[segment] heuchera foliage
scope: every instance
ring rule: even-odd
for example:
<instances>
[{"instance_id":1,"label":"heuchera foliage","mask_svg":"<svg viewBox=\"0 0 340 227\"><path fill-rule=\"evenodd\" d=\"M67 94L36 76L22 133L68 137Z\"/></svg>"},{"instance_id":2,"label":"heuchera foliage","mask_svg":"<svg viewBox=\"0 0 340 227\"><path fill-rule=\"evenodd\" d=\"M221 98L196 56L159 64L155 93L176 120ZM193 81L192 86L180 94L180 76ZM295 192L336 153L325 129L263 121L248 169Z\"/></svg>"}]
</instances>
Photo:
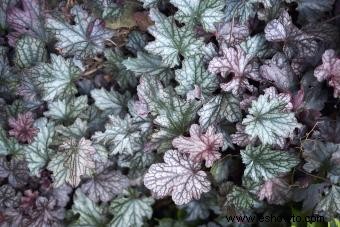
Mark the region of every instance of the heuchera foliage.
<instances>
[{"instance_id":1,"label":"heuchera foliage","mask_svg":"<svg viewBox=\"0 0 340 227\"><path fill-rule=\"evenodd\" d=\"M283 217L321 215L328 226L335 226L340 212L340 0L92 0L0 0L0 226L9 227L109 226L115 227L168 226L264 226L258 219L231 222L226 216L244 215L256 217L271 215ZM281 226L291 226L288 218Z\"/></svg>"}]
</instances>

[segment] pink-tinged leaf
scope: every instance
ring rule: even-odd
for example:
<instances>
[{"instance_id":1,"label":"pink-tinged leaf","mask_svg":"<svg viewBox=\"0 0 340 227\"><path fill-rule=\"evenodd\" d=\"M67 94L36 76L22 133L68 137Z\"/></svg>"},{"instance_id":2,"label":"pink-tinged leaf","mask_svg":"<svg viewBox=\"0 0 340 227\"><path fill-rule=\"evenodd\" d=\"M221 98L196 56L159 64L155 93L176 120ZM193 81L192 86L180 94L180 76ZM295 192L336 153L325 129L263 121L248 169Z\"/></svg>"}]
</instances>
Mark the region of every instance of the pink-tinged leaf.
<instances>
[{"instance_id":1,"label":"pink-tinged leaf","mask_svg":"<svg viewBox=\"0 0 340 227\"><path fill-rule=\"evenodd\" d=\"M12 129L9 131L9 135L14 136L18 141L31 143L33 139L37 134L39 130L38 128L33 127L34 119L33 120L33 115L31 112L27 112L23 114L18 114L18 115L17 119L13 118L9 118L9 125Z\"/></svg>"},{"instance_id":2,"label":"pink-tinged leaf","mask_svg":"<svg viewBox=\"0 0 340 227\"><path fill-rule=\"evenodd\" d=\"M283 53L276 53L271 60L267 60L260 68L260 73L263 78L274 83L275 86L279 89L284 91L288 91L294 81L295 77L294 73L287 58L286 57Z\"/></svg>"},{"instance_id":3,"label":"pink-tinged leaf","mask_svg":"<svg viewBox=\"0 0 340 227\"><path fill-rule=\"evenodd\" d=\"M245 40L249 35L250 33L249 29L246 25L236 24L230 22L228 23L223 23L218 25L217 28L216 36L219 41L224 41L229 44L238 44Z\"/></svg>"},{"instance_id":4,"label":"pink-tinged leaf","mask_svg":"<svg viewBox=\"0 0 340 227\"><path fill-rule=\"evenodd\" d=\"M227 76L230 73L234 73L233 77L231 81L225 84L221 84L221 88L226 91L230 91L235 95L242 93L247 90L254 92L256 88L254 86L250 85L247 79L248 78L255 80L259 80L258 72L258 68L257 64L253 61L253 56L247 54L240 46L236 46L236 48L231 47L229 48L222 44L222 50L223 56L213 58L209 65L208 70L212 73L221 73L223 77Z\"/></svg>"},{"instance_id":5,"label":"pink-tinged leaf","mask_svg":"<svg viewBox=\"0 0 340 227\"><path fill-rule=\"evenodd\" d=\"M265 89L264 88L264 93L267 94L270 99L274 99L274 98L279 100L284 103L286 103L284 110L289 111L293 109L293 104L292 106L291 100L292 98L290 94L286 93L278 93L275 87L270 87Z\"/></svg>"},{"instance_id":6,"label":"pink-tinged leaf","mask_svg":"<svg viewBox=\"0 0 340 227\"><path fill-rule=\"evenodd\" d=\"M254 138L250 138L252 137L245 133L245 126L239 123L237 123L236 126L236 130L237 130L235 134L230 135L231 139L232 139L232 143L237 144L237 145L242 147L246 146L255 142L257 140Z\"/></svg>"},{"instance_id":7,"label":"pink-tinged leaf","mask_svg":"<svg viewBox=\"0 0 340 227\"><path fill-rule=\"evenodd\" d=\"M9 44L14 46L17 40L21 35L26 34L45 41L47 38L47 33L45 29L45 19L44 6L43 1L39 0L22 0L22 9L17 8L13 8L9 10L7 19L9 26L15 31L8 34Z\"/></svg>"},{"instance_id":8,"label":"pink-tinged leaf","mask_svg":"<svg viewBox=\"0 0 340 227\"><path fill-rule=\"evenodd\" d=\"M285 203L289 195L288 190L289 192L289 186L287 182L283 179L279 178L274 178L265 182L262 186L260 190L258 195L260 200L268 199L267 200L267 202L271 204L281 205Z\"/></svg>"},{"instance_id":9,"label":"pink-tinged leaf","mask_svg":"<svg viewBox=\"0 0 340 227\"><path fill-rule=\"evenodd\" d=\"M191 100L200 99L202 98L202 92L201 88L197 85L194 85L194 89L189 91L187 94L187 100Z\"/></svg>"},{"instance_id":10,"label":"pink-tinged leaf","mask_svg":"<svg viewBox=\"0 0 340 227\"><path fill-rule=\"evenodd\" d=\"M298 31L298 30L292 22L291 18L287 11L284 11L280 16L278 19L275 19L269 22L265 28L265 36L268 41L277 42L283 42L285 41L291 36Z\"/></svg>"},{"instance_id":11,"label":"pink-tinged leaf","mask_svg":"<svg viewBox=\"0 0 340 227\"><path fill-rule=\"evenodd\" d=\"M204 171L200 171L200 164L192 162L188 157L175 150L168 150L164 155L164 163L152 164L148 171L144 177L144 185L151 190L154 196L158 198L162 198L171 194L173 202L178 205L186 204L195 199L200 199L202 193L210 191L211 187L206 174Z\"/></svg>"},{"instance_id":12,"label":"pink-tinged leaf","mask_svg":"<svg viewBox=\"0 0 340 227\"><path fill-rule=\"evenodd\" d=\"M178 149L180 152L189 154L189 158L196 163L200 163L205 160L205 167L211 167L216 160L220 159L221 155L218 151L223 145L223 133L216 133L216 129L212 126L209 126L205 134L201 128L198 124L193 124L190 128L190 137L186 137L182 136L175 138L172 143L174 147Z\"/></svg>"},{"instance_id":13,"label":"pink-tinged leaf","mask_svg":"<svg viewBox=\"0 0 340 227\"><path fill-rule=\"evenodd\" d=\"M339 97L340 95L340 58L337 58L335 51L331 49L327 50L326 50L322 57L322 60L323 64L319 66L315 69L314 74L318 81L328 80L329 85L333 87L334 89L334 97Z\"/></svg>"}]
</instances>

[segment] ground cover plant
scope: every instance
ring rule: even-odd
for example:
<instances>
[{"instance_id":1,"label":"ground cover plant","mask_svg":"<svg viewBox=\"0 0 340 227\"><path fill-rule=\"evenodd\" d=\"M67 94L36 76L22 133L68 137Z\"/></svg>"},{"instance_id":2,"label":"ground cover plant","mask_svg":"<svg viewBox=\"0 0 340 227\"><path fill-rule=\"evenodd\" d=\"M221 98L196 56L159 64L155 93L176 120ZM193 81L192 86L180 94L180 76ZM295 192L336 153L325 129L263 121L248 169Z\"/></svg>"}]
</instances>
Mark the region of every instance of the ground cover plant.
<instances>
[{"instance_id":1,"label":"ground cover plant","mask_svg":"<svg viewBox=\"0 0 340 227\"><path fill-rule=\"evenodd\" d=\"M83 0L53 1L35 0L0 0L0 226L9 227L105 226L116 227L167 226L273 226L273 220L264 223L261 218L268 216L283 217L283 221L274 224L280 226L339 226L340 198L340 0ZM321 216L320 223L306 223L304 217ZM254 219L231 220L227 217L254 217ZM292 215L302 217L302 221L291 220Z\"/></svg>"}]
</instances>

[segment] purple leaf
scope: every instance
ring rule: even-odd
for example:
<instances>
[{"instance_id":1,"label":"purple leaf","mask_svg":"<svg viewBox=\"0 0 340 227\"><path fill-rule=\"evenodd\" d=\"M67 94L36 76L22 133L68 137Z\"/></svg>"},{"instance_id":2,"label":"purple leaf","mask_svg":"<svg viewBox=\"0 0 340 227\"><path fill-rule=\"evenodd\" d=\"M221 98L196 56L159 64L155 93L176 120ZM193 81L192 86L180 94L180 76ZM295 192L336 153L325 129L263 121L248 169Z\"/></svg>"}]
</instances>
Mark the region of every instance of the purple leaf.
<instances>
[{"instance_id":1,"label":"purple leaf","mask_svg":"<svg viewBox=\"0 0 340 227\"><path fill-rule=\"evenodd\" d=\"M334 97L339 97L340 95L340 58L337 58L335 51L331 49L327 50L326 50L322 57L322 60L323 64L317 67L314 72L315 77L320 81L327 80L330 86L334 87Z\"/></svg>"},{"instance_id":2,"label":"purple leaf","mask_svg":"<svg viewBox=\"0 0 340 227\"><path fill-rule=\"evenodd\" d=\"M216 129L212 126L209 126L205 134L200 126L196 124L192 124L190 128L190 137L185 137L181 136L174 139L172 143L174 147L178 149L180 152L189 154L189 157L193 162L200 163L205 159L205 167L211 167L216 160L220 159L221 155L218 151L223 145L223 137L222 133L216 133Z\"/></svg>"},{"instance_id":3,"label":"purple leaf","mask_svg":"<svg viewBox=\"0 0 340 227\"><path fill-rule=\"evenodd\" d=\"M9 43L11 46L15 46L16 40L24 34L26 34L42 40L42 41L46 41L48 36L45 27L45 19L44 6L44 2L40 0L21 0L23 8L21 9L17 8L13 8L9 10L7 20L9 25L14 31L8 35Z\"/></svg>"}]
</instances>

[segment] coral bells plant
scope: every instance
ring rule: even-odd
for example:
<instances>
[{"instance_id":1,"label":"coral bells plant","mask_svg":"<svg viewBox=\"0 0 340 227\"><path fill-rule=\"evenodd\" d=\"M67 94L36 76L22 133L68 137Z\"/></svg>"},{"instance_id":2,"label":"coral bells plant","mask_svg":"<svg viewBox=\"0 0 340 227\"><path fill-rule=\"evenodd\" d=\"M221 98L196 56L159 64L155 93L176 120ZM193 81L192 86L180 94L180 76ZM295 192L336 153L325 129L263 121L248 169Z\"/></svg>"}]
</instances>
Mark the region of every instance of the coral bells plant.
<instances>
[{"instance_id":1,"label":"coral bells plant","mask_svg":"<svg viewBox=\"0 0 340 227\"><path fill-rule=\"evenodd\" d=\"M189 227L194 226L295 226L293 216L302 217L299 226L312 226L305 217L318 217L318 226L339 226L340 206L340 0L84 0L47 1L43 0L1 0L0 8L0 226L9 227L107 226L112 227L171 226ZM284 221L265 224L261 218L270 216Z\"/></svg>"}]
</instances>

